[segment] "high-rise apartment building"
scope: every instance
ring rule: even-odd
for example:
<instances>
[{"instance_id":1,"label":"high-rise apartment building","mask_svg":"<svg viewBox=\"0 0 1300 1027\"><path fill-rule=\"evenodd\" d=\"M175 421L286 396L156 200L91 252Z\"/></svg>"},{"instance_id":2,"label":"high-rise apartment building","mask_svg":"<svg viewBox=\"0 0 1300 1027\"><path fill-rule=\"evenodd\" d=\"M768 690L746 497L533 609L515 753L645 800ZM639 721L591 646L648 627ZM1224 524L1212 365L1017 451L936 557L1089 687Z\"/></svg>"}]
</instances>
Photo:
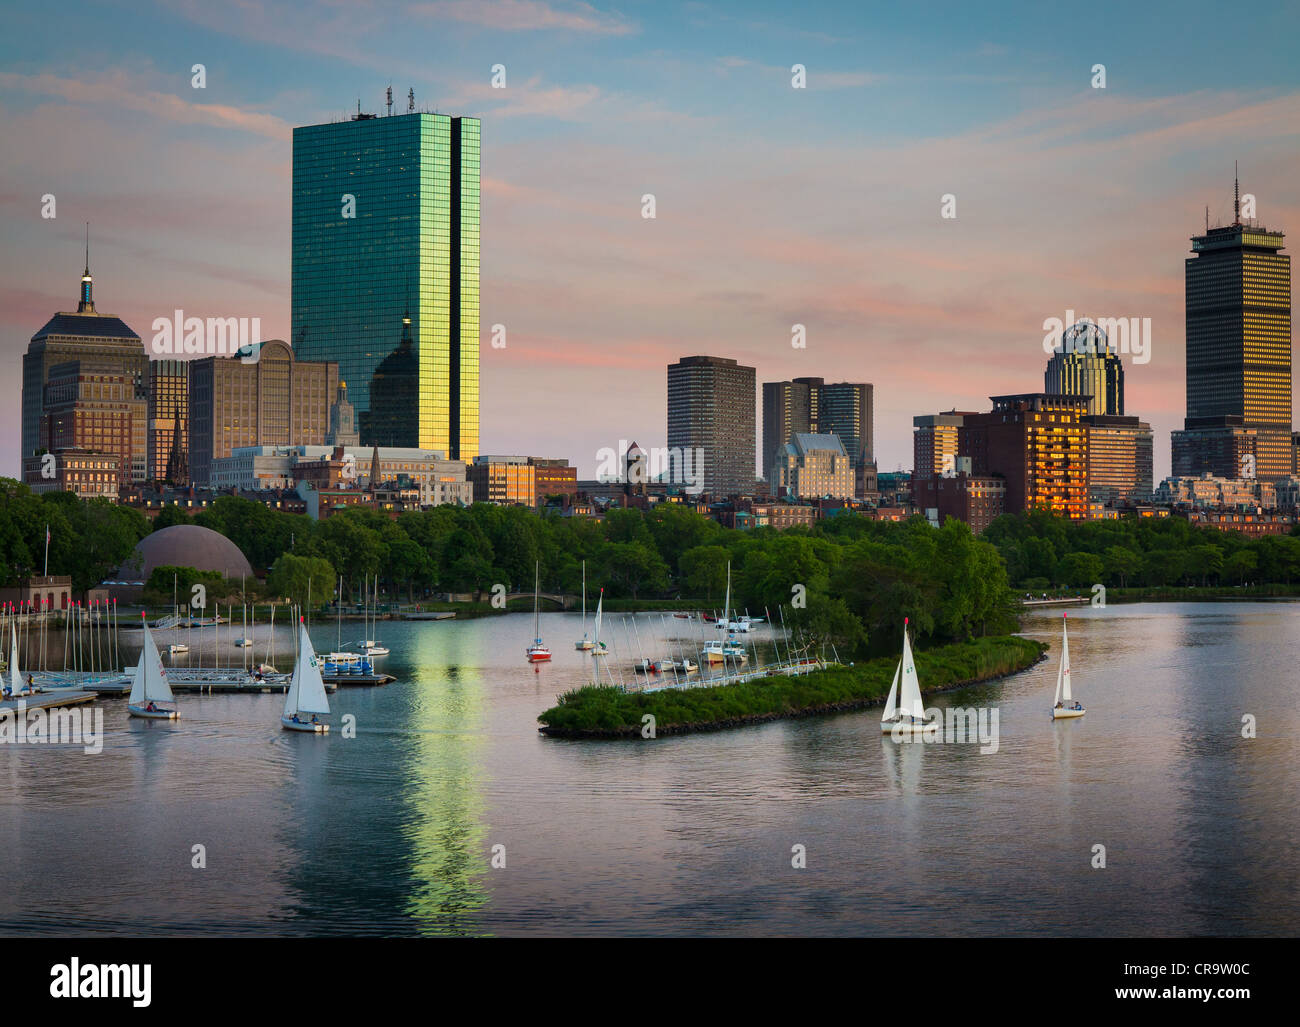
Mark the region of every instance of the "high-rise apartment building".
<instances>
[{"instance_id":1,"label":"high-rise apartment building","mask_svg":"<svg viewBox=\"0 0 1300 1027\"><path fill-rule=\"evenodd\" d=\"M1088 413L1095 415L1124 415L1124 374L1122 361L1111 345L1103 329L1094 323L1082 321L1065 330L1060 345L1049 359L1045 373L1045 393L1088 398Z\"/></svg>"},{"instance_id":2,"label":"high-rise apartment building","mask_svg":"<svg viewBox=\"0 0 1300 1027\"><path fill-rule=\"evenodd\" d=\"M1172 433L1173 475L1194 476L1205 473L1227 478L1256 477L1270 482L1291 474L1291 292L1289 255L1281 254L1285 234L1240 219L1240 202L1234 202L1234 223L1192 237L1192 256L1185 260L1186 331L1186 417L1184 430Z\"/></svg>"},{"instance_id":3,"label":"high-rise apartment building","mask_svg":"<svg viewBox=\"0 0 1300 1027\"><path fill-rule=\"evenodd\" d=\"M80 299L76 311L57 312L32 338L23 360L21 433L21 456L25 459L52 447L49 432L54 429L60 439L76 437L87 451L119 453L118 475L123 483L145 480L147 467L146 418L148 357L139 336L117 317L96 312L88 253L80 287ZM52 395L60 405L57 417L48 419L46 401ZM80 384L81 370L68 377L69 363L78 363L90 377ZM64 368L52 394L48 389L55 366ZM123 427L121 417L130 414L130 427Z\"/></svg>"},{"instance_id":4,"label":"high-rise apartment building","mask_svg":"<svg viewBox=\"0 0 1300 1027\"><path fill-rule=\"evenodd\" d=\"M1088 511L1088 428L1083 422L1088 403L1078 397L1037 393L991 397L994 409L989 413L965 414L959 432L959 456L971 458L971 473L978 477L997 475L1005 480L1004 510L1012 514L1038 507L1072 519L1085 519Z\"/></svg>"},{"instance_id":5,"label":"high-rise apartment building","mask_svg":"<svg viewBox=\"0 0 1300 1027\"><path fill-rule=\"evenodd\" d=\"M480 126L477 119L421 112L379 117L359 113L349 121L296 128L293 135L292 332L299 359L336 361L356 410L362 444L444 450L451 459L469 460L479 453L479 210Z\"/></svg>"},{"instance_id":6,"label":"high-rise apartment building","mask_svg":"<svg viewBox=\"0 0 1300 1027\"><path fill-rule=\"evenodd\" d=\"M703 491L717 497L751 493L755 486L756 373L754 368L741 365L734 359L705 356L688 356L667 367L667 441L669 450L689 451L703 459ZM692 467L699 467L698 461L692 459Z\"/></svg>"},{"instance_id":7,"label":"high-rise apartment building","mask_svg":"<svg viewBox=\"0 0 1300 1027\"><path fill-rule=\"evenodd\" d=\"M826 383L823 378L804 377L782 382L765 382L762 387L763 409L762 465L764 477L774 489L776 469L784 446L797 434L832 434L838 437L857 471L859 480L869 480L874 491L874 472L864 479L861 472L873 463L874 442L873 425L873 385L866 383Z\"/></svg>"},{"instance_id":8,"label":"high-rise apartment building","mask_svg":"<svg viewBox=\"0 0 1300 1027\"><path fill-rule=\"evenodd\" d=\"M913 479L926 479L936 474L953 473L958 452L958 435L965 418L972 413L952 410L936 415L919 415L913 417Z\"/></svg>"},{"instance_id":9,"label":"high-rise apartment building","mask_svg":"<svg viewBox=\"0 0 1300 1027\"><path fill-rule=\"evenodd\" d=\"M168 481L176 485L188 484L188 476L182 464L187 464L188 436L187 432L189 363L181 360L163 359L149 362L148 411L148 481Z\"/></svg>"},{"instance_id":10,"label":"high-rise apartment building","mask_svg":"<svg viewBox=\"0 0 1300 1027\"><path fill-rule=\"evenodd\" d=\"M209 357L189 363L189 469L193 484L205 486L211 484L214 460L231 456L233 449L258 446L323 445L329 428L329 409L336 396L339 375L337 363L297 361L293 350L281 339L263 342L254 359Z\"/></svg>"}]
</instances>

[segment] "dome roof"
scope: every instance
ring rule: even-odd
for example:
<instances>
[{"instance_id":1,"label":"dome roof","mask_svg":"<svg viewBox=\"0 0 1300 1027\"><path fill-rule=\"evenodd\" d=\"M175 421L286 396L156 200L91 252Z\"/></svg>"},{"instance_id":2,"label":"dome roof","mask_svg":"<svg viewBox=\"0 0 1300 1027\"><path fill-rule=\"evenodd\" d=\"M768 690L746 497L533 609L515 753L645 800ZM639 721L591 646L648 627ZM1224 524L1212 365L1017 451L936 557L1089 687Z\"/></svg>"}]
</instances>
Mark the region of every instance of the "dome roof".
<instances>
[{"instance_id":1,"label":"dome roof","mask_svg":"<svg viewBox=\"0 0 1300 1027\"><path fill-rule=\"evenodd\" d=\"M140 541L118 572L118 579L125 581L147 581L153 570L161 566L191 567L204 571L215 571L228 578L238 578L242 575L253 577L252 568L238 547L224 536L210 529L196 525L178 524L155 531Z\"/></svg>"}]
</instances>

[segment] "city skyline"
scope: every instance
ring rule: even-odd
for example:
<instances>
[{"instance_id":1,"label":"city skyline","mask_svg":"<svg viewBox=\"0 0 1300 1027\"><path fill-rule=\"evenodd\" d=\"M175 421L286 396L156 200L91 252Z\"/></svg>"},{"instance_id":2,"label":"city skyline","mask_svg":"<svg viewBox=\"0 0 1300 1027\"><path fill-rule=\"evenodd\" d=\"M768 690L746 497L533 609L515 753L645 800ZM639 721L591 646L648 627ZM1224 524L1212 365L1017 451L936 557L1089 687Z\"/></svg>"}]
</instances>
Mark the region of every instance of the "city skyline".
<instances>
[{"instance_id":1,"label":"city skyline","mask_svg":"<svg viewBox=\"0 0 1300 1027\"><path fill-rule=\"evenodd\" d=\"M924 35L918 16L897 12L872 25L860 13L813 5L793 20L775 7L748 20L722 7L618 15L577 4L497 4L491 29L455 5L435 5L403 39L394 15L383 14L343 46L327 44L338 23L282 35L261 31L254 12L218 25L201 10L164 11L152 36L129 11L111 31L119 65L89 76L83 46L57 30L77 5L49 19L18 11L0 91L15 148L6 156L14 245L7 250L3 308L5 405L18 404L17 369L31 332L68 304L65 284L79 262L83 221L91 220L99 298L147 342L152 319L179 307L198 316L261 316L264 338L289 338L290 128L349 115L356 105L381 114L385 87L443 111L483 119L482 451L564 453L590 478L600 450L623 438L660 442L666 413L661 367L688 352L733 357L768 381L815 375L876 384L876 456L881 472L910 466L911 417L931 410L980 408L986 396L1031 390L1041 380L1043 321L1064 315L1152 317L1151 362L1126 368L1126 401L1155 431L1157 480L1169 473L1169 434L1184 416L1182 264L1193 232L1232 219L1230 156L1241 159L1242 190L1258 197L1258 219L1284 232L1299 220L1300 200L1291 162L1300 99L1286 53L1225 71L1185 61L1191 42L1215 20L1207 7L1186 8L1175 27L1150 14L1125 13L1126 37L1108 36L1103 55L1046 47L1056 37L1085 38L1119 8L1011 19L974 45L966 26L933 27L934 43L898 61L888 45ZM1263 10L1252 54L1280 46L1295 15ZM436 26L449 54L435 79L411 58ZM89 190L81 166L67 159L72 139L105 152ZM1093 61L1107 61L1107 89L1088 84ZM190 67L207 56L205 90L192 89ZM790 67L806 64L807 90L791 89ZM17 467L17 439L5 438L0 462ZM1104 184L1092 163L1070 161L1081 149L1105 163ZM503 63L510 84L494 91L489 68ZM957 219L940 218L941 196L955 194ZM58 217L41 219L40 198L57 196ZM582 410L579 419L548 414L555 401ZM791 347L792 325L806 326L806 349ZM694 23L695 43L663 45ZM645 193L656 195L656 218L640 217ZM815 143L795 125L835 129ZM505 347L492 348L492 325L505 325ZM292 56L284 70L269 70L269 55Z\"/></svg>"}]
</instances>

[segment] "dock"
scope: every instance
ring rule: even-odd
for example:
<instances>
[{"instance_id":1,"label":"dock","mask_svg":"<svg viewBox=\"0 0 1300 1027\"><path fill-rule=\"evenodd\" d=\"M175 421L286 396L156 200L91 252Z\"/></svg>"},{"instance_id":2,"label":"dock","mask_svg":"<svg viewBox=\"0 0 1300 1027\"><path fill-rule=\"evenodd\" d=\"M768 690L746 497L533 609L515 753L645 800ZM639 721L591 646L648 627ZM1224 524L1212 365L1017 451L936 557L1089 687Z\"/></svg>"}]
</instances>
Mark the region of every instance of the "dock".
<instances>
[{"instance_id":1,"label":"dock","mask_svg":"<svg viewBox=\"0 0 1300 1027\"><path fill-rule=\"evenodd\" d=\"M397 679L392 675L381 673L366 675L354 674L323 675L322 679L327 687L336 688L342 686L354 687L371 686L379 686L387 684Z\"/></svg>"},{"instance_id":2,"label":"dock","mask_svg":"<svg viewBox=\"0 0 1300 1027\"><path fill-rule=\"evenodd\" d=\"M80 689L63 688L26 695L16 699L0 700L0 712L17 709L20 702L25 704L26 711L76 705L95 701L97 696Z\"/></svg>"},{"instance_id":3,"label":"dock","mask_svg":"<svg viewBox=\"0 0 1300 1027\"><path fill-rule=\"evenodd\" d=\"M426 621L432 620L434 621L454 619L457 614L453 611L433 611L429 612L408 612L401 615L403 620Z\"/></svg>"},{"instance_id":4,"label":"dock","mask_svg":"<svg viewBox=\"0 0 1300 1027\"><path fill-rule=\"evenodd\" d=\"M239 673L227 675L209 673L203 676L181 677L169 671L168 682L173 694L258 694L283 693L289 685L290 674L266 675L259 681ZM127 695L132 685L129 680L106 678L86 682L79 687L86 692L103 695ZM335 690L326 679L326 691Z\"/></svg>"}]
</instances>

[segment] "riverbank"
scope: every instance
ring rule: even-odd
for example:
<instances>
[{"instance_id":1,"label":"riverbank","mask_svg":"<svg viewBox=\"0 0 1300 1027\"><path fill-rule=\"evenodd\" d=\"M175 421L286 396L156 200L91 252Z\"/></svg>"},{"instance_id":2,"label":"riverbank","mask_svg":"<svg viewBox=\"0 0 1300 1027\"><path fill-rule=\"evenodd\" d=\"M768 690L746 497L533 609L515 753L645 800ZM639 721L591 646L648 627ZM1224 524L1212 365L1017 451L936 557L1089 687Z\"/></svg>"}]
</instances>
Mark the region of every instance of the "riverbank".
<instances>
[{"instance_id":1,"label":"riverbank","mask_svg":"<svg viewBox=\"0 0 1300 1027\"><path fill-rule=\"evenodd\" d=\"M540 732L550 737L600 739L641 738L644 715L654 716L656 736L739 727L773 720L855 710L881 704L888 695L898 658L891 656L803 675L763 678L737 684L642 693L624 692L612 687L586 686L560 695L558 705L539 714ZM1045 658L1046 644L1017 636L999 636L914 653L923 695L931 695L994 679L1024 670Z\"/></svg>"}]
</instances>

